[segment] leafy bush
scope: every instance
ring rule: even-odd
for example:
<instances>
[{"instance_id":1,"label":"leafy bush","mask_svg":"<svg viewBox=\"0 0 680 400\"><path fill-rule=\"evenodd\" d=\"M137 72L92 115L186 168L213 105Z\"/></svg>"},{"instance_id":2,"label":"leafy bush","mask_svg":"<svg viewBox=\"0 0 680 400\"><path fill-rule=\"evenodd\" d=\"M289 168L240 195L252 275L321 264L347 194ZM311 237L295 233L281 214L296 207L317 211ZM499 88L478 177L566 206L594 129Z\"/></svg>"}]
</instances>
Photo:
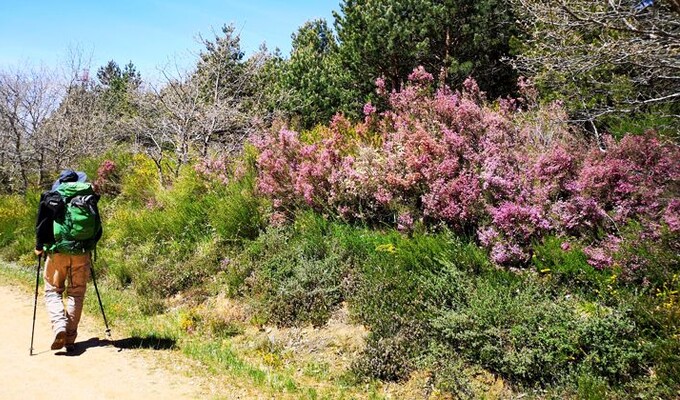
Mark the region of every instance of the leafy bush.
<instances>
[{"instance_id":1,"label":"leafy bush","mask_svg":"<svg viewBox=\"0 0 680 400\"><path fill-rule=\"evenodd\" d=\"M255 239L263 228L265 224L263 215L264 205L262 199L255 194L255 181L256 173L254 165L255 154L253 147L246 147L241 158L231 161L218 158L205 160L195 167L206 188L205 201L210 207L207 211L210 225L223 241L237 241L243 239Z\"/></svg>"},{"instance_id":2,"label":"leafy bush","mask_svg":"<svg viewBox=\"0 0 680 400\"><path fill-rule=\"evenodd\" d=\"M246 247L240 257L228 267L227 274L232 293L237 291L254 299L262 320L284 326L296 325L310 323L316 326L323 325L344 298L342 287L342 281L348 267L343 249L339 247L337 240L333 235L334 227L322 218L310 214L299 219L296 225L287 229L271 228Z\"/></svg>"},{"instance_id":3,"label":"leafy bush","mask_svg":"<svg viewBox=\"0 0 680 400\"><path fill-rule=\"evenodd\" d=\"M566 387L583 375L601 378L607 388L645 380L649 365L666 365L665 339L677 333L671 321L649 314L657 305L640 305L639 311L632 310L630 299L619 293L610 273L597 270L587 264L585 255L578 248L562 249L563 239L553 238L539 246L535 264L546 271L539 275L520 275L491 267L476 246L461 241L450 234L403 236L364 230L361 236L364 245L344 241L356 254L363 253L363 262L353 271L347 296L353 317L371 330L365 351L352 367L361 375L383 379L404 379L415 368L433 369L435 374L446 374L445 361L460 357L466 364L482 367L514 383L534 387ZM659 325L650 326L653 322L668 327L664 334ZM672 383L666 378L658 387ZM553 285L545 285L547 279L553 281ZM453 388L466 388L454 383Z\"/></svg>"},{"instance_id":4,"label":"leafy bush","mask_svg":"<svg viewBox=\"0 0 680 400\"><path fill-rule=\"evenodd\" d=\"M624 239L615 251L611 253L614 265L622 268L621 281L633 287L641 287L650 292L664 287L673 286L675 281L676 289L680 289L676 278L680 272L680 230L673 231L669 228L654 232L650 232L647 228L639 224L629 224L621 229L621 235Z\"/></svg>"},{"instance_id":5,"label":"leafy bush","mask_svg":"<svg viewBox=\"0 0 680 400\"><path fill-rule=\"evenodd\" d=\"M516 381L532 384L539 382L543 384L559 383L562 378L583 369L592 374L614 381L630 378L641 373L645 351L640 347L643 342L631 316L619 311L597 308L593 315L583 309L575 298L554 298L539 285L529 280L507 276L497 280L479 279L465 306L443 311L434 323L440 334L455 350L469 359Z\"/></svg>"},{"instance_id":6,"label":"leafy bush","mask_svg":"<svg viewBox=\"0 0 680 400\"><path fill-rule=\"evenodd\" d=\"M155 164L150 158L141 154L134 154L131 161L123 173L121 193L122 200L131 202L139 205L143 205L153 198L155 193L160 189L160 184Z\"/></svg>"},{"instance_id":7,"label":"leafy bush","mask_svg":"<svg viewBox=\"0 0 680 400\"><path fill-rule=\"evenodd\" d=\"M381 379L402 379L412 371L426 355L433 338L431 323L441 308L465 302L466 287L469 283L466 271L478 271L486 268L486 261L477 247L460 241L448 233L437 235L417 235L410 239L400 236L395 232L384 234L373 233L363 232L363 255L353 278L355 288L349 296L351 315L372 331L366 349L354 366L357 372Z\"/></svg>"},{"instance_id":8,"label":"leafy bush","mask_svg":"<svg viewBox=\"0 0 680 400\"><path fill-rule=\"evenodd\" d=\"M437 236L423 235L408 239L395 234L387 235L373 234L373 237L365 237L368 248L364 247L363 259L354 278L356 288L351 296L350 310L354 316L376 334L383 336L396 335L405 328L412 329L414 320L420 323L429 320L437 309L445 304L462 301L461 295L465 292L462 287L465 283L463 271L467 269L476 269L480 266L462 264L463 260L457 257L460 253L475 252L474 248L466 248L463 244L448 236Z\"/></svg>"},{"instance_id":9,"label":"leafy bush","mask_svg":"<svg viewBox=\"0 0 680 400\"><path fill-rule=\"evenodd\" d=\"M21 236L34 228L34 223L29 223L29 221L34 222L32 219L37 211L29 208L29 205L24 197L17 195L2 195L0 198L0 247L4 247L15 241Z\"/></svg>"},{"instance_id":10,"label":"leafy bush","mask_svg":"<svg viewBox=\"0 0 680 400\"><path fill-rule=\"evenodd\" d=\"M150 175L138 171L124 177L120 195L108 209L104 242L108 250L104 254L109 272L121 286L132 286L144 298L149 300L148 312L163 310L160 306L163 298L196 285L214 274L219 268L220 253L219 244L212 237L213 231L210 227L207 213L214 209L213 198L206 196L206 188L193 170L185 168L170 188L157 188L150 192L139 187ZM144 159L135 157L136 166Z\"/></svg>"},{"instance_id":11,"label":"leafy bush","mask_svg":"<svg viewBox=\"0 0 680 400\"><path fill-rule=\"evenodd\" d=\"M551 283L558 287L566 286L582 293L592 293L598 290L610 278L612 274L597 269L588 263L588 257L584 252L582 247L577 241L553 236L545 236L542 241L533 247L534 251L532 262L538 272L547 276Z\"/></svg>"},{"instance_id":12,"label":"leafy bush","mask_svg":"<svg viewBox=\"0 0 680 400\"><path fill-rule=\"evenodd\" d=\"M25 195L21 196L17 195L0 195L0 253L2 257L8 260L20 260L24 256L30 255L31 262L35 261L32 252L35 245L35 220L37 212L40 194L30 191Z\"/></svg>"},{"instance_id":13,"label":"leafy bush","mask_svg":"<svg viewBox=\"0 0 680 400\"><path fill-rule=\"evenodd\" d=\"M473 80L466 81L462 90L431 89L432 76L419 67L402 91L388 94L389 110L379 115L367 104L365 122L354 125L340 116L335 118L328 129L305 135L283 129L275 135L265 135L254 142L259 151L257 191L271 199L275 211L273 223L303 206L348 220L393 226L411 232L420 222L429 227L447 226L460 235L476 234L496 264L507 266L527 266L530 262L534 245L547 235L567 235L585 243L584 251L595 268L611 268L613 258L607 254L615 250L622 239L620 228L634 221L642 225L642 234L656 232L664 225L676 229L680 207L675 203L680 179L680 150L671 143L664 143L652 132L637 136L626 136L619 142L608 138L606 153L587 143L569 129L564 111L557 103L539 107L522 99L504 99L493 105L488 103Z\"/></svg>"},{"instance_id":14,"label":"leafy bush","mask_svg":"<svg viewBox=\"0 0 680 400\"><path fill-rule=\"evenodd\" d=\"M352 366L353 371L361 375L389 381L396 381L406 379L415 367L413 353L418 351L414 348L418 340L411 335L412 331L402 330L397 335L386 337L374 334L369 335L366 344L366 348L361 357L356 360Z\"/></svg>"}]
</instances>

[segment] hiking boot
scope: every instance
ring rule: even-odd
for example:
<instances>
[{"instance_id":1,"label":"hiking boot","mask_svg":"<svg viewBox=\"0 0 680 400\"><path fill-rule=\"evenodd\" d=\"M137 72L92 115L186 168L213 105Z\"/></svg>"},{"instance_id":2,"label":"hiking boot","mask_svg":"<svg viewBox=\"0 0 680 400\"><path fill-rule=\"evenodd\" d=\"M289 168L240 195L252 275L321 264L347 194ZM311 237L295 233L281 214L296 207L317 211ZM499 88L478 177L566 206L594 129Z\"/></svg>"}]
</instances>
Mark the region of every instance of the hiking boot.
<instances>
[{"instance_id":1,"label":"hiking boot","mask_svg":"<svg viewBox=\"0 0 680 400\"><path fill-rule=\"evenodd\" d=\"M65 331L59 331L56 335L54 340L51 346L51 350L58 350L65 346L65 341L66 335Z\"/></svg>"}]
</instances>

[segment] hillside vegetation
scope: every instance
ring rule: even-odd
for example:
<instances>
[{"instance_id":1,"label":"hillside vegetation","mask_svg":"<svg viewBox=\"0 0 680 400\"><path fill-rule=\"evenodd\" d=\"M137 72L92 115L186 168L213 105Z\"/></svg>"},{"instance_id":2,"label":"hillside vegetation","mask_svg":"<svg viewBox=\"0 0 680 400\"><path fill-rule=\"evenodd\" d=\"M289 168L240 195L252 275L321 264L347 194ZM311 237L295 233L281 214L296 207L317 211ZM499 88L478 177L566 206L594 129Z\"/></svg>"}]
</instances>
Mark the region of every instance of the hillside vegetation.
<instances>
[{"instance_id":1,"label":"hillside vegetation","mask_svg":"<svg viewBox=\"0 0 680 400\"><path fill-rule=\"evenodd\" d=\"M677 103L664 101L675 95L646 85L641 77L669 70L633 68L618 64L592 66L569 94L553 84L570 76L572 69L535 71L537 57L578 57L536 34L547 27L525 18L552 12L531 1L433 2L384 1L344 1L333 32L324 21L310 21L293 36L293 51L288 59L265 51L245 59L232 26L207 44L194 70L149 91L130 62L122 71L114 61L99 69L97 81L70 81L52 105L40 103L41 78L1 75L3 155L0 161L0 256L21 266L14 279L25 279L35 269L33 228L39 195L63 166L85 170L100 194L105 233L98 248L96 266L111 324L151 340L171 339L179 349L216 373L244 379L274 396L296 398L620 398L677 398L680 394L680 152L677 142ZM640 28L611 34L612 26L586 24L568 44L599 49L600 40L625 46L652 25L677 36L677 25L667 25L669 15L677 15L675 2L660 2L637 11L584 8L583 1L569 1L573 17L625 11ZM502 23L506 29L493 37L484 21ZM418 18L396 18L422 9L433 11ZM532 79L517 78L508 59ZM404 36L413 37L414 48L402 44ZM598 90L587 103L589 86ZM34 102L14 100L22 93ZM387 48L394 57L377 57ZM448 43L454 36L466 45ZM45 114L31 113L42 104Z\"/></svg>"}]
</instances>

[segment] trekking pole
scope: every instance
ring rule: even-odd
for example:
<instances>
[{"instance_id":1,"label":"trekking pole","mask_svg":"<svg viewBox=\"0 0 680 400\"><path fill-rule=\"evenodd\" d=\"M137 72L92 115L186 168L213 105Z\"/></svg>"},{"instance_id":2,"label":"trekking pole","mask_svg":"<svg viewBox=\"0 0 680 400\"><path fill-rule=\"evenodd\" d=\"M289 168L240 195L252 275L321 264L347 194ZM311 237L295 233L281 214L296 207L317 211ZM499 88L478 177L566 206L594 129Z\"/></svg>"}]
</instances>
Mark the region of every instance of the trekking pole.
<instances>
[{"instance_id":1,"label":"trekking pole","mask_svg":"<svg viewBox=\"0 0 680 400\"><path fill-rule=\"evenodd\" d=\"M37 305L38 289L39 285L40 267L40 262L43 254L38 255L38 259L36 277L35 295L34 300L34 305L33 316L32 327L31 340L30 351L29 353L31 357L33 354L34 334L36 317Z\"/></svg>"},{"instance_id":2,"label":"trekking pole","mask_svg":"<svg viewBox=\"0 0 680 400\"><path fill-rule=\"evenodd\" d=\"M101 312L105 323L106 329L106 336L111 339L111 333L104 310L100 295L98 289L96 281L95 273L94 269L93 262L91 262L91 273L93 282L97 296Z\"/></svg>"}]
</instances>

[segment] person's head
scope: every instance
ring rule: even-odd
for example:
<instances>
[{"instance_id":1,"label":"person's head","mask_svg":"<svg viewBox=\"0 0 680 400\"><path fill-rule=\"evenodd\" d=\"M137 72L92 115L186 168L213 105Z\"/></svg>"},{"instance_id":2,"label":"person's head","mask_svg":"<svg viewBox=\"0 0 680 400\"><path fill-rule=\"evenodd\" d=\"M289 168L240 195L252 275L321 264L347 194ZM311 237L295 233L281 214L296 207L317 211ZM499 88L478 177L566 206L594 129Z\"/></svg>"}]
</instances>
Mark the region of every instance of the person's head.
<instances>
[{"instance_id":1,"label":"person's head","mask_svg":"<svg viewBox=\"0 0 680 400\"><path fill-rule=\"evenodd\" d=\"M64 169L60 174L58 178L54 183L51 190L55 190L61 183L68 182L84 182L88 179L85 173L81 171L75 171L71 169Z\"/></svg>"}]
</instances>

